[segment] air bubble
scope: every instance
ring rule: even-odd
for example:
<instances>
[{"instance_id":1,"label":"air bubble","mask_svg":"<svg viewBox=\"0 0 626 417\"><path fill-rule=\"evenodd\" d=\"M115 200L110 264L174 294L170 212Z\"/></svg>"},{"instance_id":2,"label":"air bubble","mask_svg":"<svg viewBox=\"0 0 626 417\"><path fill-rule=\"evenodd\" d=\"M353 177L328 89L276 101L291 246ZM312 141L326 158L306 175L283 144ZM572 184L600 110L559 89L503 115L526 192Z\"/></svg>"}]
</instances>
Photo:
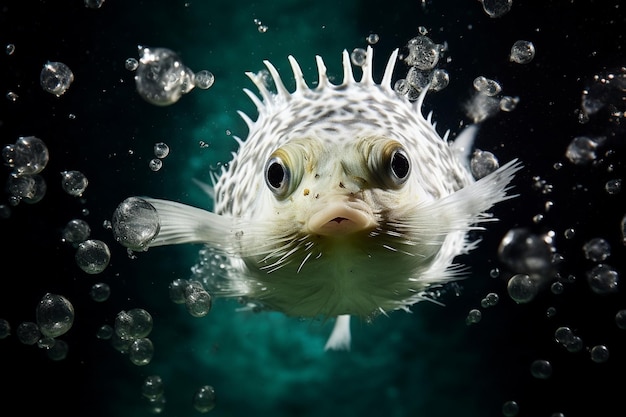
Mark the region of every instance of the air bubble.
<instances>
[{"instance_id":1,"label":"air bubble","mask_svg":"<svg viewBox=\"0 0 626 417\"><path fill-rule=\"evenodd\" d=\"M45 337L55 338L64 334L71 328L74 320L74 308L68 299L60 295L48 293L43 296L38 305L36 311L36 319L39 330Z\"/></svg>"},{"instance_id":2,"label":"air bubble","mask_svg":"<svg viewBox=\"0 0 626 417\"><path fill-rule=\"evenodd\" d=\"M535 48L533 43L529 41L522 40L518 40L512 45L509 58L511 62L514 62L520 64L526 64L532 61L535 55Z\"/></svg>"},{"instance_id":3,"label":"air bubble","mask_svg":"<svg viewBox=\"0 0 626 417\"><path fill-rule=\"evenodd\" d=\"M89 274L100 274L109 264L111 255L109 247L102 240L91 239L79 243L75 256L75 260L78 266L85 272Z\"/></svg>"},{"instance_id":4,"label":"air bubble","mask_svg":"<svg viewBox=\"0 0 626 417\"><path fill-rule=\"evenodd\" d=\"M69 88L74 79L74 75L68 66L60 62L47 62L44 66L40 74L40 84L44 91L48 92L58 97L64 94Z\"/></svg>"}]
</instances>

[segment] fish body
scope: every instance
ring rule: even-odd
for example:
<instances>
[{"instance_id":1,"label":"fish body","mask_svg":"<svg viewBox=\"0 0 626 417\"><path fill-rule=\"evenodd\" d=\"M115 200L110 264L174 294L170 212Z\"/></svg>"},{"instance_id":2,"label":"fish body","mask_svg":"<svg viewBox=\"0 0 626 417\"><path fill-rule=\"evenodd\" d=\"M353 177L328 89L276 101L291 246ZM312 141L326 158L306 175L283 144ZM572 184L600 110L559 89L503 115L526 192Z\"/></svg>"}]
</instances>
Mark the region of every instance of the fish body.
<instances>
[{"instance_id":1,"label":"fish body","mask_svg":"<svg viewBox=\"0 0 626 417\"><path fill-rule=\"evenodd\" d=\"M326 347L334 350L350 346L349 317L354 316L367 320L394 310L406 309L418 302L429 298L426 291L460 277L454 258L473 249L477 243L468 240L468 232L493 219L487 212L493 205L508 198L509 184L520 165L514 160L476 181L469 170L469 154L477 127L471 126L452 143L439 135L429 117L424 119L421 108L425 93L415 103L396 93L391 85L398 50L392 53L380 83L374 82L372 72L373 48L368 47L362 77L356 82L347 50L343 52L343 83L331 84L322 58L316 57L319 78L315 88L308 87L296 59L289 57L296 89L290 93L273 64L264 61L276 88L270 92L261 74L247 73L260 92L260 97L244 89L259 111L255 121L240 111L249 131L232 160L214 180L214 213L167 200L145 199L158 213L160 230L145 246L192 242L206 243L201 262L193 268L194 274L214 295L241 297L257 305L292 316L338 318ZM216 271L201 267L212 256L220 256L228 265Z\"/></svg>"}]
</instances>

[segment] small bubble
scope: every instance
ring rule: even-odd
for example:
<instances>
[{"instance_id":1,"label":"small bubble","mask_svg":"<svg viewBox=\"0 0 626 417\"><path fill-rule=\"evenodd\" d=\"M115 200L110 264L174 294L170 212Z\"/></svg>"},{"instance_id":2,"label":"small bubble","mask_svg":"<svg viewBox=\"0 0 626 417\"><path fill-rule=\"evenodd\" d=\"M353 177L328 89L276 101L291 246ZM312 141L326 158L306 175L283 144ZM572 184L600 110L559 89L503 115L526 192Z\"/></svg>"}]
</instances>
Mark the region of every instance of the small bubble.
<instances>
[{"instance_id":1,"label":"small bubble","mask_svg":"<svg viewBox=\"0 0 626 417\"><path fill-rule=\"evenodd\" d=\"M58 361L64 360L67 356L69 350L69 346L65 341L58 339L54 339L54 344L47 349L46 354L51 360Z\"/></svg>"},{"instance_id":2,"label":"small bubble","mask_svg":"<svg viewBox=\"0 0 626 417\"><path fill-rule=\"evenodd\" d=\"M562 283L557 281L557 282L552 283L550 287L551 292L556 295L559 295L563 293L564 287Z\"/></svg>"},{"instance_id":3,"label":"small bubble","mask_svg":"<svg viewBox=\"0 0 626 417\"><path fill-rule=\"evenodd\" d=\"M589 271L587 273L587 280L592 291L597 294L606 294L618 292L619 277L619 273L609 265L603 264L598 264Z\"/></svg>"},{"instance_id":4,"label":"small bubble","mask_svg":"<svg viewBox=\"0 0 626 417\"><path fill-rule=\"evenodd\" d=\"M622 180L620 179L611 179L605 183L605 190L608 194L613 195L617 194L621 192L622 184Z\"/></svg>"},{"instance_id":5,"label":"small bubble","mask_svg":"<svg viewBox=\"0 0 626 417\"><path fill-rule=\"evenodd\" d=\"M365 49L361 48L355 48L352 52L350 56L352 64L359 67L364 65L366 61L367 53Z\"/></svg>"},{"instance_id":6,"label":"small bubble","mask_svg":"<svg viewBox=\"0 0 626 417\"><path fill-rule=\"evenodd\" d=\"M18 94L12 91L8 91L6 95L7 100L11 101L12 102L16 102L19 98Z\"/></svg>"},{"instance_id":7,"label":"small bubble","mask_svg":"<svg viewBox=\"0 0 626 417\"><path fill-rule=\"evenodd\" d=\"M198 389L195 393L193 397L193 405L196 410L202 413L208 412L215 408L216 402L215 392L213 387L208 385L204 385Z\"/></svg>"},{"instance_id":8,"label":"small bubble","mask_svg":"<svg viewBox=\"0 0 626 417\"><path fill-rule=\"evenodd\" d=\"M531 373L533 377L540 379L546 379L550 377L552 373L552 365L549 361L545 360L534 360L531 365Z\"/></svg>"},{"instance_id":9,"label":"small bubble","mask_svg":"<svg viewBox=\"0 0 626 417\"><path fill-rule=\"evenodd\" d=\"M82 172L74 170L69 171L62 171L61 174L62 179L61 182L61 186L64 191L71 196L80 197L82 196L88 185L88 179Z\"/></svg>"},{"instance_id":10,"label":"small bubble","mask_svg":"<svg viewBox=\"0 0 626 417\"><path fill-rule=\"evenodd\" d=\"M511 62L514 62L520 64L526 64L532 61L535 55L535 48L532 42L523 40L518 40L512 45L510 55L509 57Z\"/></svg>"},{"instance_id":11,"label":"small bubble","mask_svg":"<svg viewBox=\"0 0 626 417\"><path fill-rule=\"evenodd\" d=\"M160 222L159 217L155 208L145 200L134 197L130 197L120 203L114 212L111 222L113 235L116 241L129 249L137 251L143 251L147 250L150 243L158 234L160 230Z\"/></svg>"},{"instance_id":12,"label":"small bubble","mask_svg":"<svg viewBox=\"0 0 626 417\"><path fill-rule=\"evenodd\" d=\"M19 324L16 329L16 336L20 342L26 345L32 345L36 344L41 337L41 333L36 323L28 321Z\"/></svg>"},{"instance_id":13,"label":"small bubble","mask_svg":"<svg viewBox=\"0 0 626 417\"><path fill-rule=\"evenodd\" d=\"M618 328L626 330L626 309L622 309L617 312L615 316L615 322Z\"/></svg>"},{"instance_id":14,"label":"small bubble","mask_svg":"<svg viewBox=\"0 0 626 417\"><path fill-rule=\"evenodd\" d=\"M0 340L4 339L10 335L11 333L11 327L9 322L5 319L0 319Z\"/></svg>"},{"instance_id":15,"label":"small bubble","mask_svg":"<svg viewBox=\"0 0 626 417\"><path fill-rule=\"evenodd\" d=\"M608 348L604 345L596 345L591 348L590 352L591 360L594 362L598 363L602 363L606 362L609 358L609 352Z\"/></svg>"},{"instance_id":16,"label":"small bubble","mask_svg":"<svg viewBox=\"0 0 626 417\"><path fill-rule=\"evenodd\" d=\"M101 340L110 340L114 334L114 330L112 326L106 324L99 327L96 333L96 337Z\"/></svg>"},{"instance_id":17,"label":"small bubble","mask_svg":"<svg viewBox=\"0 0 626 417\"><path fill-rule=\"evenodd\" d=\"M487 96L491 97L495 96L500 93L502 89L499 83L494 80L489 79L483 76L479 76L474 79L473 84L476 91Z\"/></svg>"},{"instance_id":18,"label":"small bubble","mask_svg":"<svg viewBox=\"0 0 626 417\"><path fill-rule=\"evenodd\" d=\"M514 110L517 106L520 100L519 97L504 96L500 99L499 106L500 110L504 111L505 112L510 112Z\"/></svg>"},{"instance_id":19,"label":"small bubble","mask_svg":"<svg viewBox=\"0 0 626 417\"><path fill-rule=\"evenodd\" d=\"M584 165L590 163L596 159L596 149L603 144L606 139L605 137L595 137L579 136L572 139L566 150L565 157L572 163L578 165Z\"/></svg>"},{"instance_id":20,"label":"small bubble","mask_svg":"<svg viewBox=\"0 0 626 417\"><path fill-rule=\"evenodd\" d=\"M98 302L102 302L107 301L110 295L111 290L108 284L104 283L96 283L91 286L90 292L90 296L94 301Z\"/></svg>"},{"instance_id":21,"label":"small bubble","mask_svg":"<svg viewBox=\"0 0 626 417\"><path fill-rule=\"evenodd\" d=\"M102 6L105 1L106 0L84 0L85 7L92 9L98 9Z\"/></svg>"},{"instance_id":22,"label":"small bubble","mask_svg":"<svg viewBox=\"0 0 626 417\"><path fill-rule=\"evenodd\" d=\"M40 301L37 307L36 313L37 323L40 332L46 337L55 338L64 334L71 328L74 320L74 308L68 299L60 295L47 293Z\"/></svg>"},{"instance_id":23,"label":"small bubble","mask_svg":"<svg viewBox=\"0 0 626 417\"><path fill-rule=\"evenodd\" d=\"M156 172L160 170L162 167L163 163L160 159L154 158L149 161L149 167L152 171Z\"/></svg>"},{"instance_id":24,"label":"small bubble","mask_svg":"<svg viewBox=\"0 0 626 417\"><path fill-rule=\"evenodd\" d=\"M369 45L373 45L377 43L379 40L379 35L374 33L371 34L370 34L366 37L366 41Z\"/></svg>"},{"instance_id":25,"label":"small bubble","mask_svg":"<svg viewBox=\"0 0 626 417\"><path fill-rule=\"evenodd\" d=\"M269 29L267 25L264 25L262 24L257 26L259 27L257 28L259 33L266 33L268 30Z\"/></svg>"},{"instance_id":26,"label":"small bubble","mask_svg":"<svg viewBox=\"0 0 626 417\"><path fill-rule=\"evenodd\" d=\"M482 313L480 310L476 309L471 309L473 310L470 310L466 318L466 324L471 325L469 324L474 324L479 323L482 318Z\"/></svg>"},{"instance_id":27,"label":"small bubble","mask_svg":"<svg viewBox=\"0 0 626 417\"><path fill-rule=\"evenodd\" d=\"M168 156L170 149L168 145L163 142L159 142L155 144L153 149L154 153L154 154L157 158L162 159Z\"/></svg>"},{"instance_id":28,"label":"small bubble","mask_svg":"<svg viewBox=\"0 0 626 417\"><path fill-rule=\"evenodd\" d=\"M510 297L517 303L527 303L534 299L538 292L537 282L528 275L524 274L517 274L509 279L507 286L507 290Z\"/></svg>"},{"instance_id":29,"label":"small bubble","mask_svg":"<svg viewBox=\"0 0 626 417\"><path fill-rule=\"evenodd\" d=\"M87 240L91 232L91 229L89 225L85 220L81 219L71 219L66 225L61 232L61 241L72 244L76 244Z\"/></svg>"},{"instance_id":30,"label":"small bubble","mask_svg":"<svg viewBox=\"0 0 626 417\"><path fill-rule=\"evenodd\" d=\"M499 18L509 12L512 6L513 0L480 0L482 4L483 9L488 16L492 18Z\"/></svg>"},{"instance_id":31,"label":"small bubble","mask_svg":"<svg viewBox=\"0 0 626 417\"><path fill-rule=\"evenodd\" d=\"M207 89L211 87L214 83L215 79L214 74L207 70L201 70L196 73L194 79L195 86L201 89Z\"/></svg>"},{"instance_id":32,"label":"small bubble","mask_svg":"<svg viewBox=\"0 0 626 417\"><path fill-rule=\"evenodd\" d=\"M129 358L134 365L140 366L144 366L150 363L154 354L154 347L152 341L148 338L142 338L133 340L129 348L128 353Z\"/></svg>"},{"instance_id":33,"label":"small bubble","mask_svg":"<svg viewBox=\"0 0 626 417\"><path fill-rule=\"evenodd\" d=\"M141 390L143 396L151 400L154 400L162 396L164 392L164 385L161 377L157 375L152 375L145 378Z\"/></svg>"},{"instance_id":34,"label":"small bubble","mask_svg":"<svg viewBox=\"0 0 626 417\"><path fill-rule=\"evenodd\" d=\"M610 255L611 251L611 247L608 241L604 239L600 238L593 238L585 243L582 248L586 259L590 260L594 262L601 262L607 259Z\"/></svg>"},{"instance_id":35,"label":"small bubble","mask_svg":"<svg viewBox=\"0 0 626 417\"><path fill-rule=\"evenodd\" d=\"M499 162L493 153L486 151L479 150L475 150L471 158L470 165L470 169L475 179L479 179L484 177L493 172L499 168Z\"/></svg>"},{"instance_id":36,"label":"small bubble","mask_svg":"<svg viewBox=\"0 0 626 417\"><path fill-rule=\"evenodd\" d=\"M13 55L16 49L15 44L11 43L10 43L6 45L5 49L5 53L8 55Z\"/></svg>"},{"instance_id":37,"label":"small bubble","mask_svg":"<svg viewBox=\"0 0 626 417\"><path fill-rule=\"evenodd\" d=\"M97 274L102 272L109 264L111 255L109 247L103 242L99 240L91 239L79 243L75 256L75 260L78 266L85 272L89 274Z\"/></svg>"},{"instance_id":38,"label":"small bubble","mask_svg":"<svg viewBox=\"0 0 626 417\"><path fill-rule=\"evenodd\" d=\"M68 66L60 62L47 62L44 66L40 74L40 84L44 91L48 92L58 97L64 94L69 88L74 79L74 75Z\"/></svg>"},{"instance_id":39,"label":"small bubble","mask_svg":"<svg viewBox=\"0 0 626 417\"><path fill-rule=\"evenodd\" d=\"M514 417L518 415L519 411L519 406L517 402L515 401L507 401L503 404L502 408L502 412L505 417Z\"/></svg>"},{"instance_id":40,"label":"small bubble","mask_svg":"<svg viewBox=\"0 0 626 417\"><path fill-rule=\"evenodd\" d=\"M408 41L407 46L409 53L404 59L407 64L420 70L432 70L438 63L440 56L440 49L430 38L424 35L420 35Z\"/></svg>"},{"instance_id":41,"label":"small bubble","mask_svg":"<svg viewBox=\"0 0 626 417\"><path fill-rule=\"evenodd\" d=\"M130 71L136 71L139 65L139 61L135 58L134 58L130 57L132 58L127 58L125 61L125 68Z\"/></svg>"}]
</instances>

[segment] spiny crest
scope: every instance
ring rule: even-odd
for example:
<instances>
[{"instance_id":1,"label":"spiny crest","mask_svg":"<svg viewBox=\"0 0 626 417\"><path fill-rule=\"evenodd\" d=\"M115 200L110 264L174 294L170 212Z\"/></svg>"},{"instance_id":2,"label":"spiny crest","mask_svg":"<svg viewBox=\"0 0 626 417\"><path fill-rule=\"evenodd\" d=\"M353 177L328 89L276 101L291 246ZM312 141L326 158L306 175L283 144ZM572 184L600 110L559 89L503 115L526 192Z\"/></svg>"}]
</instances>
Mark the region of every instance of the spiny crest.
<instances>
[{"instance_id":1,"label":"spiny crest","mask_svg":"<svg viewBox=\"0 0 626 417\"><path fill-rule=\"evenodd\" d=\"M392 87L392 78L398 55L398 49L393 50L386 65L380 84L376 83L373 78L373 48L368 45L364 63L361 67L363 72L360 80L356 81L353 74L353 67L348 50L342 50L343 81L339 84L331 84L323 58L319 54L315 56L318 75L318 84L313 90L306 83L300 65L294 57L289 54L288 58L295 82L295 90L292 94L286 87L276 67L268 60L263 61L273 80L276 92L271 92L268 88L263 76L257 73L246 72L246 74L256 86L262 99L245 87L243 90L255 105L260 115L266 114L277 104L291 101L302 93L315 91L319 92L329 89L342 89L355 85L368 87L378 85L388 94L396 94ZM239 111L240 115L249 127L253 126L253 121L244 113ZM415 108L420 108L425 94L421 94L415 104Z\"/></svg>"}]
</instances>

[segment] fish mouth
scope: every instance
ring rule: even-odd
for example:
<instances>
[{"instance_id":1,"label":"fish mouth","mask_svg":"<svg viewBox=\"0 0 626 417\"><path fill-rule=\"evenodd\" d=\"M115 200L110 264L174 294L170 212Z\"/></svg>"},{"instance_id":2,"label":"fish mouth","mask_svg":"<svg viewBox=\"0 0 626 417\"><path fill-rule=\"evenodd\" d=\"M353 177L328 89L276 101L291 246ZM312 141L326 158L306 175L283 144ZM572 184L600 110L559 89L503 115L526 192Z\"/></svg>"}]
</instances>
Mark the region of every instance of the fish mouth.
<instances>
[{"instance_id":1,"label":"fish mouth","mask_svg":"<svg viewBox=\"0 0 626 417\"><path fill-rule=\"evenodd\" d=\"M372 229L376 227L377 223L370 208L366 203L358 201L345 201L347 202L334 203L326 205L314 213L310 218L308 222L308 227L311 233L328 236L341 236Z\"/></svg>"}]
</instances>

